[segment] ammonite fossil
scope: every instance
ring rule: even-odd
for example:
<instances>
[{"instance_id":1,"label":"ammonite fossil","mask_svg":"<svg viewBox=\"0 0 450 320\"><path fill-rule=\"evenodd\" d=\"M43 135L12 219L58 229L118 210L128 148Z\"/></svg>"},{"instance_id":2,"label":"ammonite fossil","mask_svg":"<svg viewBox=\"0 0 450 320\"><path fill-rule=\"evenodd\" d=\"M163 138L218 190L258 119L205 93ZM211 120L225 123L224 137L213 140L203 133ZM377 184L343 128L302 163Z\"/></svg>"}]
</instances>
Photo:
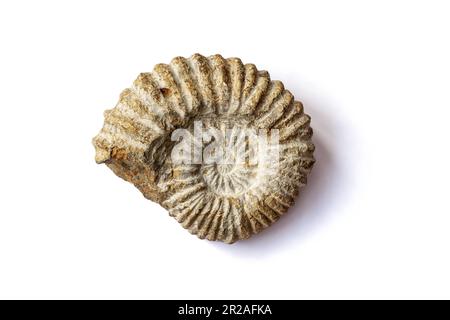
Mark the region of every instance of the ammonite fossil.
<instances>
[{"instance_id":1,"label":"ammonite fossil","mask_svg":"<svg viewBox=\"0 0 450 320\"><path fill-rule=\"evenodd\" d=\"M122 92L118 103L113 109L105 111L105 121L100 133L92 140L96 150L96 162L105 164L118 176L134 184L147 198L160 204L185 228L202 239L217 240L229 243L248 238L272 224L292 206L300 188L306 184L308 174L314 164L312 134L309 116L304 113L301 102L295 101L293 96L280 81L271 80L267 71L260 71L252 64L243 64L239 58L224 59L221 55L206 57L195 53L191 58L176 57L168 64L157 64L151 73L141 73L131 87Z\"/></svg>"}]
</instances>

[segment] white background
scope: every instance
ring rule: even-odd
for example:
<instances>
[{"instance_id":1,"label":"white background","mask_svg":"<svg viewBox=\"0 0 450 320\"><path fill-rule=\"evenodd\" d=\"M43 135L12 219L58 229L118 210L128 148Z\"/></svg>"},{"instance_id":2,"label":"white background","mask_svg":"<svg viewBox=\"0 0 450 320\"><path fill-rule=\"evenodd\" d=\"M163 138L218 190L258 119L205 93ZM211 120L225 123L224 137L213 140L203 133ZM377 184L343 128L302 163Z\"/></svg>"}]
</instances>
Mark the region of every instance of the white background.
<instances>
[{"instance_id":1,"label":"white background","mask_svg":"<svg viewBox=\"0 0 450 320\"><path fill-rule=\"evenodd\" d=\"M450 112L450 9L446 1L259 1L164 1L7 1L0 3L0 171L0 298L320 298L450 298L449 134ZM301 100L312 117L317 163L296 205L273 227L249 240L231 245L202 241L188 233L158 205L146 200L136 188L116 177L106 166L95 164L91 140L103 124L103 110L114 106L122 89L128 87L139 73L179 55L188 56L195 53L235 56L269 71L273 79L279 79Z\"/></svg>"}]
</instances>

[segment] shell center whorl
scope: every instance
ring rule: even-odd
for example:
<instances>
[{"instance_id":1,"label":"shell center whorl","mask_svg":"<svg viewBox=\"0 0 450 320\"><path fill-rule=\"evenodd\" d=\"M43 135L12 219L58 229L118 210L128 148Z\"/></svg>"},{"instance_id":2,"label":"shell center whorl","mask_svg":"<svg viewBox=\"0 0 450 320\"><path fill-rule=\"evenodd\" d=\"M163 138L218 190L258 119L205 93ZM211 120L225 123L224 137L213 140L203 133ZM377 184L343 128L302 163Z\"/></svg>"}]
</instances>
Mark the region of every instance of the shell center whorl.
<instances>
[{"instance_id":1,"label":"shell center whorl","mask_svg":"<svg viewBox=\"0 0 450 320\"><path fill-rule=\"evenodd\" d=\"M262 140L258 129L254 128L247 117L232 119L215 115L213 118L209 115L205 117L199 117L193 120L188 129L183 131L183 155L177 163L183 160L183 164L175 169L186 174L197 172L208 190L217 196L239 198L250 190L260 185L262 181L268 181L263 177L274 176L278 162L278 149L265 146L268 140ZM265 130L261 131L266 134Z\"/></svg>"},{"instance_id":2,"label":"shell center whorl","mask_svg":"<svg viewBox=\"0 0 450 320\"><path fill-rule=\"evenodd\" d=\"M210 164L208 165L203 165L200 171L206 184L211 191L220 196L233 197L238 197L249 189L250 189L255 180L257 168L255 167L246 167L240 164Z\"/></svg>"}]
</instances>

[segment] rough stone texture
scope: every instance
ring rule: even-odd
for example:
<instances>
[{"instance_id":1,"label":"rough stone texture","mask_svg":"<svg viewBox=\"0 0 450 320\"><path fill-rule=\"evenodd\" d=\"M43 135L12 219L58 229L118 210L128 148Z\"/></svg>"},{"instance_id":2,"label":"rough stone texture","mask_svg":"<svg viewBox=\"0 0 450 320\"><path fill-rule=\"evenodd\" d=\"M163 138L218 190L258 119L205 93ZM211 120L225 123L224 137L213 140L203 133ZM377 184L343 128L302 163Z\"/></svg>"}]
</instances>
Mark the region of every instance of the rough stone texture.
<instances>
[{"instance_id":1,"label":"rough stone texture","mask_svg":"<svg viewBox=\"0 0 450 320\"><path fill-rule=\"evenodd\" d=\"M313 153L314 147L311 138L310 117L303 112L303 107L279 81L271 80L267 71L258 71L253 64L243 64L239 58L224 59L219 54L207 58L195 53L191 58L175 57L170 64L157 64L152 73L141 73L130 88L124 90L115 108L105 111L105 121L100 133L92 140L96 150L96 162L105 164L118 176L134 184L147 198L160 204L185 228L202 239L217 240L229 243L248 238L272 224L292 206L300 188L306 184L306 178L314 163ZM171 158L171 152L175 142L171 140L171 133L177 128L185 128L192 133L194 121L202 121L204 127L212 126L222 131L232 128L279 129L279 162L273 163L264 155L259 155L258 164L219 165L215 164L174 164ZM198 141L204 148L208 143ZM236 134L237 141L241 138Z\"/></svg>"}]
</instances>

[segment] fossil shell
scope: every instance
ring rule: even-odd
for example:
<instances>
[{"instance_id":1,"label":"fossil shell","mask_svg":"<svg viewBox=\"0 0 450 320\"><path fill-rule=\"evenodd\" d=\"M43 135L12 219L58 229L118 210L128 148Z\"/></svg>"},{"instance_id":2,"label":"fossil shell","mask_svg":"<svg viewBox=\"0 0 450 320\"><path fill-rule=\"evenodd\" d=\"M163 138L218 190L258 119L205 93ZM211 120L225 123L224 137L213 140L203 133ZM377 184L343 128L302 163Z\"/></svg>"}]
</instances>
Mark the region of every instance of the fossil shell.
<instances>
[{"instance_id":1,"label":"fossil shell","mask_svg":"<svg viewBox=\"0 0 450 320\"><path fill-rule=\"evenodd\" d=\"M271 80L267 71L258 71L253 64L243 64L239 58L224 59L220 54L209 57L195 54L189 58L177 57L168 64L157 64L152 73L141 73L131 87L122 92L118 103L113 109L105 111L105 121L100 133L92 140L96 150L96 162L105 164L118 176L134 184L147 198L160 204L185 228L202 239L217 240L229 243L248 238L272 224L292 206L300 188L306 184L307 175L314 164L313 152L314 148L311 138L310 117L303 112L303 107L283 85L280 81ZM184 128L202 150L212 142L194 139L195 123L200 121L204 129L214 128L221 132L229 131L237 145L244 145L248 142L240 129L256 129L269 135L269 130L278 129L279 144L277 148L278 161L273 160L267 151L253 153L258 161L229 164L207 163L178 163L170 157L176 146L171 134L177 129Z\"/></svg>"}]
</instances>

